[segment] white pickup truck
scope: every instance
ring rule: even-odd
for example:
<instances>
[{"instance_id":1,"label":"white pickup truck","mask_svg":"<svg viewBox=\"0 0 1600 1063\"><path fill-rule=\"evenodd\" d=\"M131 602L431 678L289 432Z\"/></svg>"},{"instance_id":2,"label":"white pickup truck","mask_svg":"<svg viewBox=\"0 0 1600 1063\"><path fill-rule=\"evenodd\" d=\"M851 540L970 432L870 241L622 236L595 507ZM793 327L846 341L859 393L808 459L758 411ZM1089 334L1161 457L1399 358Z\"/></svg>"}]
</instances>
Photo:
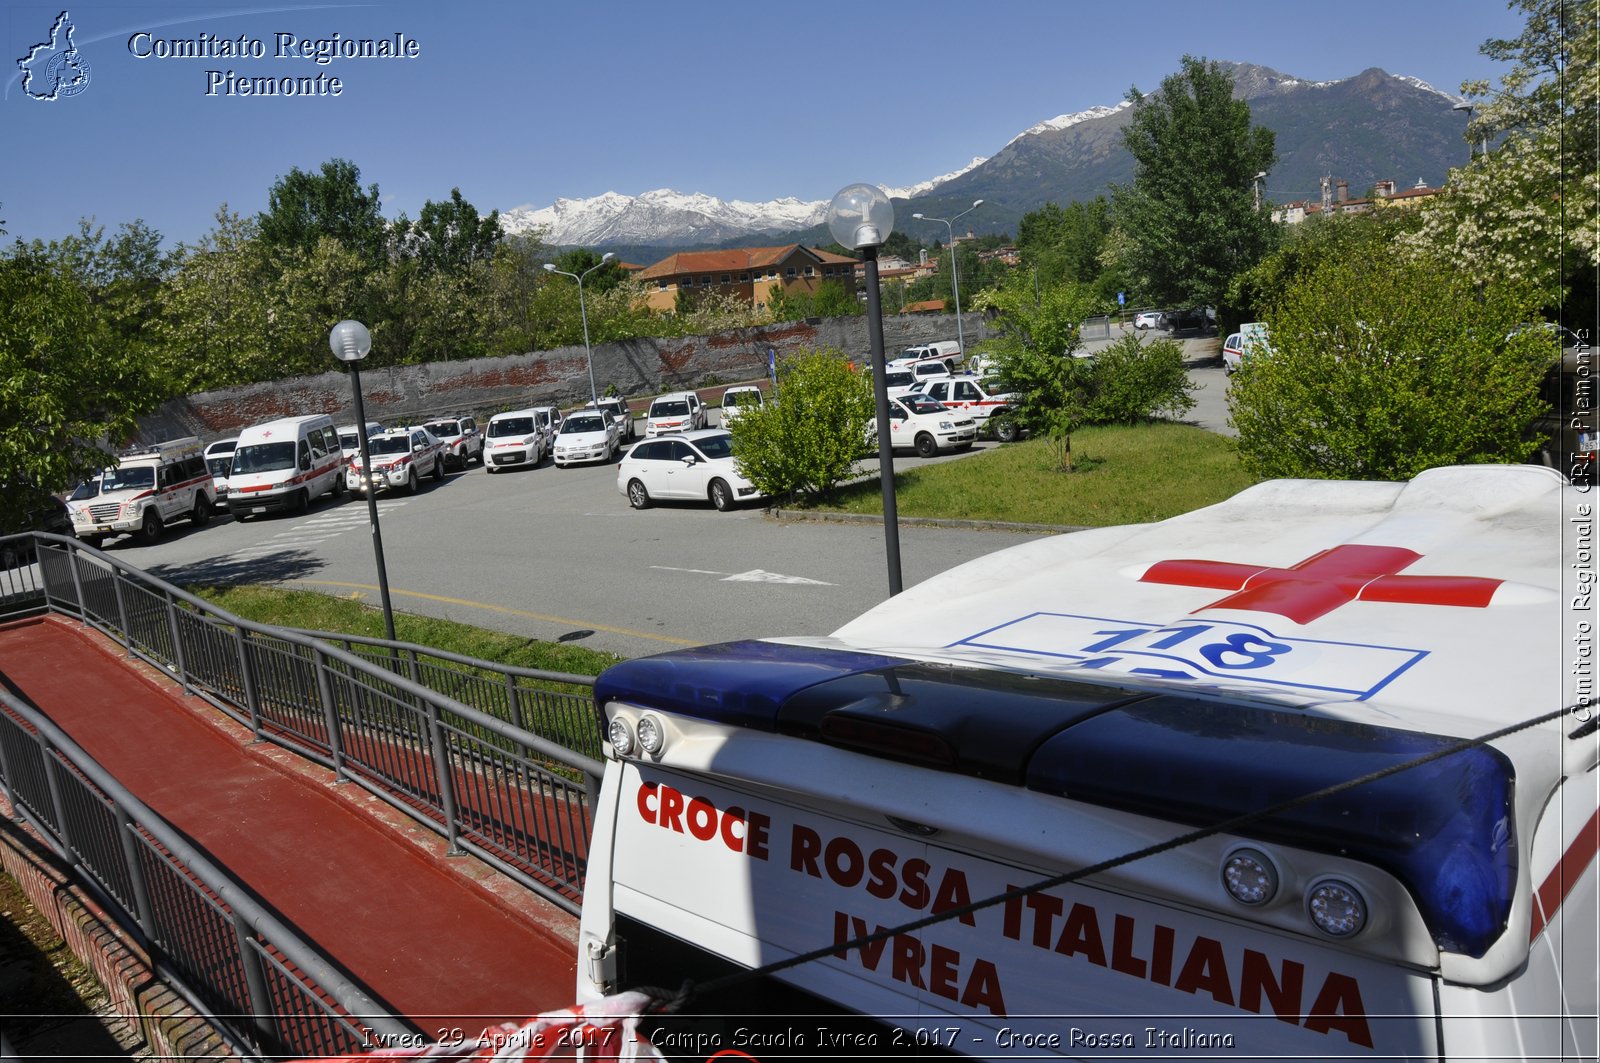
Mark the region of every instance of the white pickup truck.
<instances>
[{"instance_id":1,"label":"white pickup truck","mask_svg":"<svg viewBox=\"0 0 1600 1063\"><path fill-rule=\"evenodd\" d=\"M966 411L972 415L981 434L988 428L1000 442L1011 442L1021 437L1021 428L1014 416L1014 400L1010 394L990 392L980 379L964 376L946 376L927 379L920 389L921 393L953 409Z\"/></svg>"}]
</instances>

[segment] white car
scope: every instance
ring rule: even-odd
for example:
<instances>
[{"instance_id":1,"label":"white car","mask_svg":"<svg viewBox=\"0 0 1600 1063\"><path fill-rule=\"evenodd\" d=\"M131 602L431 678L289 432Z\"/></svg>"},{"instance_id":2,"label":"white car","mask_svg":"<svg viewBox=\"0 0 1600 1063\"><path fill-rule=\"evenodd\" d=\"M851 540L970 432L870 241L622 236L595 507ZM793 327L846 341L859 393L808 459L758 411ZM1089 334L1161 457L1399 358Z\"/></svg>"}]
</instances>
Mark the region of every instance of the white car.
<instances>
[{"instance_id":1,"label":"white car","mask_svg":"<svg viewBox=\"0 0 1600 1063\"><path fill-rule=\"evenodd\" d=\"M646 423L646 437L650 438L670 433L698 430L706 427L704 407L695 392L680 392L661 395L654 399L650 406Z\"/></svg>"},{"instance_id":2,"label":"white car","mask_svg":"<svg viewBox=\"0 0 1600 1063\"><path fill-rule=\"evenodd\" d=\"M922 458L932 457L942 450L957 450L970 448L976 437L976 421L970 413L950 409L938 401L916 393L889 398L889 417L892 449L913 449ZM876 446L876 421L869 422L868 443Z\"/></svg>"},{"instance_id":3,"label":"white car","mask_svg":"<svg viewBox=\"0 0 1600 1063\"><path fill-rule=\"evenodd\" d=\"M504 412L491 417L486 426L483 462L486 473L493 473L501 469L525 465L536 466L541 462L549 449L552 432L548 429L550 408L529 408ZM547 411L542 419L541 411Z\"/></svg>"},{"instance_id":4,"label":"white car","mask_svg":"<svg viewBox=\"0 0 1600 1063\"><path fill-rule=\"evenodd\" d=\"M213 481L213 508L220 510L226 510L229 487L227 478L231 469L232 456L238 441L237 436L227 439L215 441L205 448L204 459Z\"/></svg>"},{"instance_id":5,"label":"white car","mask_svg":"<svg viewBox=\"0 0 1600 1063\"><path fill-rule=\"evenodd\" d=\"M426 475L437 481L443 480L445 473L445 456L443 443L423 426L414 427L387 432L367 440L372 464L370 476L366 475L360 454L355 455L346 474L348 489L362 493L369 487L375 491L400 490L412 495L418 490L421 478Z\"/></svg>"},{"instance_id":6,"label":"white car","mask_svg":"<svg viewBox=\"0 0 1600 1063\"><path fill-rule=\"evenodd\" d=\"M710 501L719 511L726 511L737 503L762 498L760 491L737 470L733 455L731 434L717 429L693 431L644 441L634 446L619 463L617 486L633 508L643 509L660 499Z\"/></svg>"},{"instance_id":7,"label":"white car","mask_svg":"<svg viewBox=\"0 0 1600 1063\"><path fill-rule=\"evenodd\" d=\"M635 437L634 420L631 410L626 400L614 397L605 397L598 400L599 406L617 425L619 443L630 441ZM585 409L594 409L594 403L586 404Z\"/></svg>"},{"instance_id":8,"label":"white car","mask_svg":"<svg viewBox=\"0 0 1600 1063\"><path fill-rule=\"evenodd\" d=\"M720 424L724 429L747 410L761 407L764 400L763 392L758 387L751 385L743 385L728 388L723 394L720 417Z\"/></svg>"},{"instance_id":9,"label":"white car","mask_svg":"<svg viewBox=\"0 0 1600 1063\"><path fill-rule=\"evenodd\" d=\"M1134 327L1139 330L1144 330L1152 328L1161 328L1163 312L1159 311L1144 311L1136 314L1133 321Z\"/></svg>"},{"instance_id":10,"label":"white car","mask_svg":"<svg viewBox=\"0 0 1600 1063\"><path fill-rule=\"evenodd\" d=\"M553 451L556 467L564 467L571 464L610 461L618 449L618 429L614 420L603 412L589 408L572 413L564 420L555 438Z\"/></svg>"}]
</instances>

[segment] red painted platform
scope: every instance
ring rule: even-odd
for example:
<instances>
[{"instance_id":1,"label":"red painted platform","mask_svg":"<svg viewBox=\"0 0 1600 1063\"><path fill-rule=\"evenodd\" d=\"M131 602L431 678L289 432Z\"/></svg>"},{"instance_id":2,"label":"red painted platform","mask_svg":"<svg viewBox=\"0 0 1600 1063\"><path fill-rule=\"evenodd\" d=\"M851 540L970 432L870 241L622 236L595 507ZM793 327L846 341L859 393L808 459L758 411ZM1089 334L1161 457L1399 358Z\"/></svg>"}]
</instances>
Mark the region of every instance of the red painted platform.
<instances>
[{"instance_id":1,"label":"red painted platform","mask_svg":"<svg viewBox=\"0 0 1600 1063\"><path fill-rule=\"evenodd\" d=\"M356 977L376 998L432 1035L458 1026L473 1034L492 1022L514 1021L574 1003L576 919L468 858L443 856L444 842L352 784L334 785L331 771L268 744L250 744L250 733L152 668L126 658L114 643L67 620L50 617L0 626L0 674L27 701L45 713L136 796L191 838L304 936Z\"/></svg>"}]
</instances>

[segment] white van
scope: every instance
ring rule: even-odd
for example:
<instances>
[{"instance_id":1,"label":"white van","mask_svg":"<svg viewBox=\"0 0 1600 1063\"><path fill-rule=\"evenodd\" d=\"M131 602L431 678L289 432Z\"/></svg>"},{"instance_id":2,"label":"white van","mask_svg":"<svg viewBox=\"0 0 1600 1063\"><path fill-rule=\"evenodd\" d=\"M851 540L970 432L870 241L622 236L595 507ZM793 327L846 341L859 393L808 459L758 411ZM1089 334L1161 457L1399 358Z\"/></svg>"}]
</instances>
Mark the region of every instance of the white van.
<instances>
[{"instance_id":1,"label":"white van","mask_svg":"<svg viewBox=\"0 0 1600 1063\"><path fill-rule=\"evenodd\" d=\"M232 453L237 444L237 436L212 442L206 447L204 453L204 460L213 480L213 506L218 510L225 511L229 488L227 477L231 468Z\"/></svg>"},{"instance_id":2,"label":"white van","mask_svg":"<svg viewBox=\"0 0 1600 1063\"><path fill-rule=\"evenodd\" d=\"M337 427L342 457L346 466L350 465L353 458L360 454L360 426L352 424ZM368 439L383 434L388 430L380 422L365 422L365 433Z\"/></svg>"},{"instance_id":3,"label":"white van","mask_svg":"<svg viewBox=\"0 0 1600 1063\"><path fill-rule=\"evenodd\" d=\"M128 452L96 478L96 490L91 496L70 506L75 537L97 548L108 538L123 533L134 533L147 543L159 539L166 524L176 520L189 519L198 526L209 522L213 505L213 486L199 438L187 437Z\"/></svg>"},{"instance_id":4,"label":"white van","mask_svg":"<svg viewBox=\"0 0 1600 1063\"><path fill-rule=\"evenodd\" d=\"M712 1049L781 1044L785 1054L887 1057L922 1048L993 1058L1368 1060L1596 1059L1600 735L1595 731L1593 497L1546 468L1508 465L1429 469L1408 483L1274 480L1167 522L1056 535L981 558L907 589L828 636L738 641L625 661L600 675L594 692L609 736L584 888L578 959L579 1002L631 988L726 985L681 1003L690 1028L662 1018L654 1044Z\"/></svg>"},{"instance_id":5,"label":"white van","mask_svg":"<svg viewBox=\"0 0 1600 1063\"><path fill-rule=\"evenodd\" d=\"M253 426L241 432L232 460L228 508L236 519L287 509L304 513L318 496L329 493L339 497L345 492L344 461L339 435L331 418L325 414L283 418Z\"/></svg>"}]
</instances>

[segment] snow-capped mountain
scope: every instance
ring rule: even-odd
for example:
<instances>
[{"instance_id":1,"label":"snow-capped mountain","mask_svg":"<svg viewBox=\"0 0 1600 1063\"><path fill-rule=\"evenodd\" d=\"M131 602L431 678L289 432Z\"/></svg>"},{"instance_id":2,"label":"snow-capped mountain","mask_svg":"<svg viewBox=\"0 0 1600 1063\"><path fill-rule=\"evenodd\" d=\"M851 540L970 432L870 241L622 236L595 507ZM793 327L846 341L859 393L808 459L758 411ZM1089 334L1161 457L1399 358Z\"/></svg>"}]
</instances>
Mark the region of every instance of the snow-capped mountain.
<instances>
[{"instance_id":1,"label":"snow-capped mountain","mask_svg":"<svg viewBox=\"0 0 1600 1063\"><path fill-rule=\"evenodd\" d=\"M545 242L558 245L588 245L697 242L702 243L737 239L758 234L790 231L816 225L824 219L828 201L804 202L791 197L760 203L726 201L705 194L686 194L662 188L633 197L612 192L588 199L559 199L552 206L535 210L523 206L501 213L502 228L512 234L545 228Z\"/></svg>"},{"instance_id":2,"label":"snow-capped mountain","mask_svg":"<svg viewBox=\"0 0 1600 1063\"><path fill-rule=\"evenodd\" d=\"M549 244L594 246L644 244L711 243L809 228L824 222L829 200L803 201L791 197L760 203L721 200L717 197L658 189L634 197L611 192L587 199L560 199L547 208L517 207L500 213L502 228L511 235L545 229L544 240ZM889 197L907 199L924 194L980 166L986 159L979 156L960 169L905 188L884 188Z\"/></svg>"},{"instance_id":3,"label":"snow-capped mountain","mask_svg":"<svg viewBox=\"0 0 1600 1063\"><path fill-rule=\"evenodd\" d=\"M1063 115L1038 123L1014 137L1008 143L1013 143L1025 137L1052 131L1062 130L1086 121L1111 117L1132 105L1130 101L1124 101L1112 107L1099 106L1069 115Z\"/></svg>"},{"instance_id":4,"label":"snow-capped mountain","mask_svg":"<svg viewBox=\"0 0 1600 1063\"><path fill-rule=\"evenodd\" d=\"M1441 180L1462 155L1459 115L1449 109L1456 98L1416 78L1373 70L1335 81L1309 81L1259 65L1221 61L1234 78L1234 96L1250 100L1255 120L1276 133L1279 160L1265 189L1276 202L1317 192L1322 175L1331 174L1358 188L1384 178ZM1047 202L1065 203L1091 198L1132 177L1133 162L1120 141L1133 104L1126 100L1040 121L1010 139L993 156L976 158L960 169L905 188L884 188L891 198L918 201L918 208L934 213L980 197L987 203L983 225L1004 227ZM560 246L706 247L771 237L788 238L824 223L828 201L802 201L791 197L756 203L660 189L633 196L610 192L588 199L560 199L546 208L519 207L500 212L502 227L511 234L541 230L544 243Z\"/></svg>"}]
</instances>

